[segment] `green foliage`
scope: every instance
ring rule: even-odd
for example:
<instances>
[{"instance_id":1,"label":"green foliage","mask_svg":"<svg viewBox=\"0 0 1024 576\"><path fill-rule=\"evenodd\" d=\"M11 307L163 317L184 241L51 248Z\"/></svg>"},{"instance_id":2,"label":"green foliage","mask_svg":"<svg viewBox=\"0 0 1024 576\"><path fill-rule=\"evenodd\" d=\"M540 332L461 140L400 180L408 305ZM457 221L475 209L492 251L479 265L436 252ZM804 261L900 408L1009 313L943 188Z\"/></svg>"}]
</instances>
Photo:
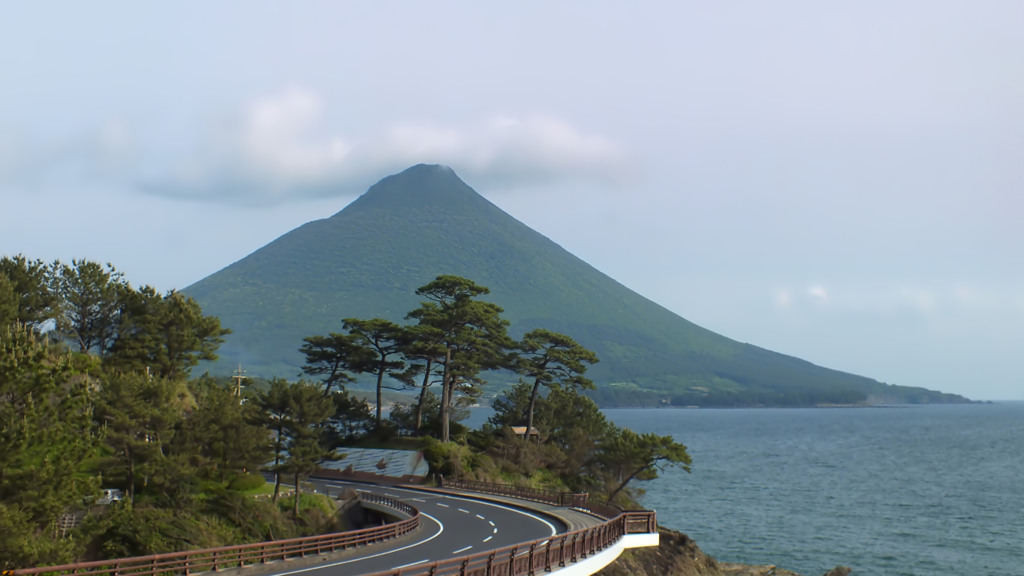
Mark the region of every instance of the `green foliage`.
<instances>
[{"instance_id":1,"label":"green foliage","mask_svg":"<svg viewBox=\"0 0 1024 576\"><path fill-rule=\"evenodd\" d=\"M486 370L510 367L512 361L509 351L514 344L507 334L508 323L502 316L503 310L496 304L475 299L490 292L487 288L476 284L468 279L450 275L443 275L417 289L416 293L427 300L406 316L419 322L413 333L417 339L427 342L419 349L432 349L444 355L433 359L442 369L440 408L441 442L450 441L450 424L456 403L456 393L471 401L481 394L479 374Z\"/></svg>"},{"instance_id":2,"label":"green foliage","mask_svg":"<svg viewBox=\"0 0 1024 576\"><path fill-rule=\"evenodd\" d=\"M377 426L381 427L382 417L384 377L389 374L399 374L407 367L401 353L407 348L412 335L406 328L388 320L377 318L366 320L347 318L342 322L358 349L349 365L356 372L372 374L376 377L376 410L375 421Z\"/></svg>"},{"instance_id":3,"label":"green foliage","mask_svg":"<svg viewBox=\"0 0 1024 576\"><path fill-rule=\"evenodd\" d=\"M168 457L175 434L185 417L185 411L194 407L194 399L184 382L150 377L143 374L128 373L111 376L101 389L94 416L105 432L104 440L113 455L104 471L106 475L120 478L129 502L133 503L144 478L147 487L154 493L173 498L187 492L187 486L183 486L176 480L185 480L192 467L180 460L174 463L185 468L172 469ZM177 479L167 475L176 471L180 475ZM159 486L167 490L155 490Z\"/></svg>"},{"instance_id":4,"label":"green foliage","mask_svg":"<svg viewBox=\"0 0 1024 576\"><path fill-rule=\"evenodd\" d=\"M12 290L17 301L13 320L32 327L37 327L54 316L57 306L57 297L51 287L53 274L52 268L39 260L31 261L21 255L0 258L0 277L7 278L3 283L8 286L7 290ZM10 316L11 298L8 292L7 302L4 306L7 310L6 314ZM1 327L10 322L8 319ZM4 290L0 290L1 296Z\"/></svg>"},{"instance_id":5,"label":"green foliage","mask_svg":"<svg viewBox=\"0 0 1024 576\"><path fill-rule=\"evenodd\" d=\"M534 430L534 418L537 399L541 386L573 390L594 389L593 383L583 376L588 365L596 363L598 359L594 353L581 346L568 336L542 329L535 329L525 335L517 347L519 351L515 364L516 371L533 380L533 384L528 405L526 410L525 427L528 432ZM523 435L524 444L529 441L530 433Z\"/></svg>"},{"instance_id":6,"label":"green foliage","mask_svg":"<svg viewBox=\"0 0 1024 576\"><path fill-rule=\"evenodd\" d=\"M374 428L379 428L370 407L365 400L359 398L345 390L332 393L330 397L334 407L326 432L327 445L335 447L354 442L365 436Z\"/></svg>"},{"instance_id":7,"label":"green foliage","mask_svg":"<svg viewBox=\"0 0 1024 576\"><path fill-rule=\"evenodd\" d=\"M0 273L0 328L9 326L18 320L19 304L19 300L14 283L8 276Z\"/></svg>"},{"instance_id":8,"label":"green foliage","mask_svg":"<svg viewBox=\"0 0 1024 576\"><path fill-rule=\"evenodd\" d=\"M241 398L234 395L233 390L208 378L202 378L191 383L189 389L195 400L196 406L187 413L187 425L182 426L176 437L174 452L191 456L200 476L204 478L215 478L223 482L240 470L258 470L272 456L270 438L266 429L260 423L262 419L255 404L243 403Z\"/></svg>"},{"instance_id":9,"label":"green foliage","mask_svg":"<svg viewBox=\"0 0 1024 576\"><path fill-rule=\"evenodd\" d=\"M56 326L62 338L74 343L80 352L97 351L103 353L115 338L122 292L130 289L120 273L109 263L104 267L98 263L82 259L72 261L72 265L55 264L55 289L59 304Z\"/></svg>"},{"instance_id":10,"label":"green foliage","mask_svg":"<svg viewBox=\"0 0 1024 576\"><path fill-rule=\"evenodd\" d=\"M265 485L266 481L262 474L256 473L241 473L230 480L227 487L231 490L242 492L251 491L255 490Z\"/></svg>"},{"instance_id":11,"label":"green foliage","mask_svg":"<svg viewBox=\"0 0 1024 576\"><path fill-rule=\"evenodd\" d=\"M0 535L0 558L34 562L44 558L63 558L67 547L53 541L52 524L61 512L81 504L83 498L97 489L95 481L76 473L94 452L98 444L90 423L92 396L90 379L75 371L69 355L40 337L34 330L22 324L0 328L0 477Z\"/></svg>"},{"instance_id":12,"label":"green foliage","mask_svg":"<svg viewBox=\"0 0 1024 576\"><path fill-rule=\"evenodd\" d=\"M349 363L357 359L357 355L360 350L351 335L331 333L327 336L316 335L303 338L304 344L299 348L306 358L301 371L308 375L320 377L324 385L324 395L328 394L334 386L344 390L344 384L352 381L351 377L346 371L352 370Z\"/></svg>"},{"instance_id":13,"label":"green foliage","mask_svg":"<svg viewBox=\"0 0 1024 576\"><path fill-rule=\"evenodd\" d=\"M148 372L160 377L175 379L188 376L190 369L201 360L215 360L217 350L229 330L222 328L218 318L205 315L197 302L190 297L178 292L172 291L163 296L147 285L138 291L130 290L124 293L116 339L111 347L109 364L123 371Z\"/></svg>"},{"instance_id":14,"label":"green foliage","mask_svg":"<svg viewBox=\"0 0 1024 576\"><path fill-rule=\"evenodd\" d=\"M614 501L616 496L633 480L650 480L658 477L658 471L667 466L675 466L689 472L692 461L685 446L677 442L670 436L661 436L651 433L638 434L628 429L616 429L614 433L609 435L601 447L598 459L607 473L619 482L609 495L609 500Z\"/></svg>"}]
</instances>

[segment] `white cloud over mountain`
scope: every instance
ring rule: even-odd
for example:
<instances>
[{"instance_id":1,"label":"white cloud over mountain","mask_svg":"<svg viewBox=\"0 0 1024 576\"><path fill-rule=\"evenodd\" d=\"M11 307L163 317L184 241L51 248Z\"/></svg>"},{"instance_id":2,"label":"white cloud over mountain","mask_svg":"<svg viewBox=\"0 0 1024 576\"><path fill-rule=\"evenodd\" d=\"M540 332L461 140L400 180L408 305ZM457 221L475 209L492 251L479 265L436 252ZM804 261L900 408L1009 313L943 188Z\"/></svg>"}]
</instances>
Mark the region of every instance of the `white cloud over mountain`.
<instances>
[{"instance_id":1,"label":"white cloud over mountain","mask_svg":"<svg viewBox=\"0 0 1024 576\"><path fill-rule=\"evenodd\" d=\"M342 135L329 131L327 102L314 91L295 88L252 101L236 116L210 132L194 151L170 172L147 182L146 188L162 195L208 201L268 204L307 198L350 195L360 192L382 176L418 163L445 163L476 184L493 183L503 188L566 179L583 179L614 185L622 182L632 170L628 155L618 146L604 137L585 134L561 119L535 116L522 118L497 116L472 124L453 126L430 123L403 123L389 126L370 136Z\"/></svg>"}]
</instances>

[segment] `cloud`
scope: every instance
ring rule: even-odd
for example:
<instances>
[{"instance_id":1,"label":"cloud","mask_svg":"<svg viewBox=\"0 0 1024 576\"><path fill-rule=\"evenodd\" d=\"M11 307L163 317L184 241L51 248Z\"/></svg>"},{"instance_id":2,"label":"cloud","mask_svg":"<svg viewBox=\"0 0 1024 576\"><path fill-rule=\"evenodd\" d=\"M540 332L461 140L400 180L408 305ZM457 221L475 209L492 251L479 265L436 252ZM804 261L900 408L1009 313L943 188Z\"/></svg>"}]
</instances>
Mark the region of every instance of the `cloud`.
<instances>
[{"instance_id":1,"label":"cloud","mask_svg":"<svg viewBox=\"0 0 1024 576\"><path fill-rule=\"evenodd\" d=\"M147 180L146 189L162 195L206 201L269 204L304 198L352 195L384 176L418 163L448 164L473 185L506 188L565 179L587 179L611 186L622 184L632 172L631 159L618 145L600 136L584 134L570 124L557 118L498 116L471 124L453 126L429 123L400 123L385 128L371 138L329 133L329 117L326 101L313 91L295 88L249 103L240 114L210 132L191 155L170 172Z\"/></svg>"},{"instance_id":2,"label":"cloud","mask_svg":"<svg viewBox=\"0 0 1024 576\"><path fill-rule=\"evenodd\" d=\"M814 285L808 288L807 293L817 301L824 302L828 300L828 294L826 290L823 286L818 285Z\"/></svg>"},{"instance_id":3,"label":"cloud","mask_svg":"<svg viewBox=\"0 0 1024 576\"><path fill-rule=\"evenodd\" d=\"M977 283L970 284L962 283L939 285L894 283L887 285L869 285L836 282L836 285L826 289L822 284L812 284L801 290L785 286L776 287L771 294L773 307L781 311L824 313L847 313L889 316L910 314L922 319L934 320L990 314L1015 314L1024 313L1024 295L1012 293L1000 285Z\"/></svg>"},{"instance_id":4,"label":"cloud","mask_svg":"<svg viewBox=\"0 0 1024 576\"><path fill-rule=\"evenodd\" d=\"M53 185L66 185L68 179L76 184L118 180L124 181L133 155L131 134L127 126L122 121L112 120L92 131L85 131L62 138L43 139L10 130L0 132L0 186L11 185L18 188L33 190Z\"/></svg>"},{"instance_id":5,"label":"cloud","mask_svg":"<svg viewBox=\"0 0 1024 576\"><path fill-rule=\"evenodd\" d=\"M791 307L793 302L792 296L789 290L785 289L780 289L776 291L774 301L777 308L782 309L787 309Z\"/></svg>"}]
</instances>

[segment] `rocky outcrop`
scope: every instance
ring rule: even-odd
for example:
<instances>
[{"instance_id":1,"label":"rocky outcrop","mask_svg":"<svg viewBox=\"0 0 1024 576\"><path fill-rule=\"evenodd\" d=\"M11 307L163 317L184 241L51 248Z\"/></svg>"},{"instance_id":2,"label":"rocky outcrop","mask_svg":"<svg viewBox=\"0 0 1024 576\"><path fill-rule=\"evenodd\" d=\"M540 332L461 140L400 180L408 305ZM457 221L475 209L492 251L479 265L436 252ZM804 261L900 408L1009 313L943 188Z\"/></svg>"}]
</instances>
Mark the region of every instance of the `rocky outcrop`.
<instances>
[{"instance_id":1,"label":"rocky outcrop","mask_svg":"<svg viewBox=\"0 0 1024 576\"><path fill-rule=\"evenodd\" d=\"M656 548L639 548L627 550L616 560L599 572L597 576L800 576L799 574L770 565L751 565L716 561L713 557L705 555L693 540L685 534L659 527L660 545ZM852 571L849 567L838 566L823 576L848 576Z\"/></svg>"},{"instance_id":2,"label":"rocky outcrop","mask_svg":"<svg viewBox=\"0 0 1024 576\"><path fill-rule=\"evenodd\" d=\"M704 554L693 540L684 534L659 527L660 545L655 548L637 548L624 551L617 559L598 573L599 576L725 576L716 560Z\"/></svg>"}]
</instances>

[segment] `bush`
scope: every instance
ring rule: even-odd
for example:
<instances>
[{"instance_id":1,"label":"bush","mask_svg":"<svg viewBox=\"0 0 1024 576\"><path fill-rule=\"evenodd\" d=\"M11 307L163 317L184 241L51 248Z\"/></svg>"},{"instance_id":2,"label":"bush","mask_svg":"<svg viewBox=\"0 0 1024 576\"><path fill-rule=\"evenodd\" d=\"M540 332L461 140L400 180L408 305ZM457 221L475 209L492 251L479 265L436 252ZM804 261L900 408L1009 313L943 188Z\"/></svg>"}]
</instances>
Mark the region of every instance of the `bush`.
<instances>
[{"instance_id":1,"label":"bush","mask_svg":"<svg viewBox=\"0 0 1024 576\"><path fill-rule=\"evenodd\" d=\"M267 482L261 474L249 473L242 473L235 477L228 483L228 489L241 492L252 491L262 486Z\"/></svg>"}]
</instances>

